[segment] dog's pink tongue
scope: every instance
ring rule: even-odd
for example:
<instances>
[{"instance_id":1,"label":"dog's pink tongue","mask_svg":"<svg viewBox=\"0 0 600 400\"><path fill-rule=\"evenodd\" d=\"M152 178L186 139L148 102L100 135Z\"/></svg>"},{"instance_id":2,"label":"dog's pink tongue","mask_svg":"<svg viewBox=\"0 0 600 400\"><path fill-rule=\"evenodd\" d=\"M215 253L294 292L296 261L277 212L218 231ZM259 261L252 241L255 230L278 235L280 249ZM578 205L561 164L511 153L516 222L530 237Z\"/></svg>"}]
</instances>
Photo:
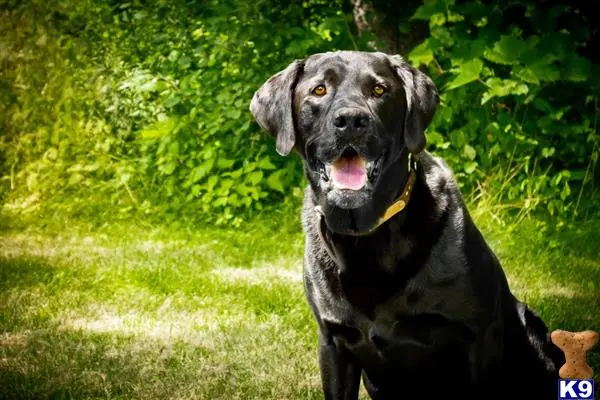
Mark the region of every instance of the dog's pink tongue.
<instances>
[{"instance_id":1,"label":"dog's pink tongue","mask_svg":"<svg viewBox=\"0 0 600 400\"><path fill-rule=\"evenodd\" d=\"M365 184L367 175L365 161L357 155L356 157L348 158L343 157L335 161L332 166L331 172L331 176L334 186L340 189L360 190Z\"/></svg>"}]
</instances>

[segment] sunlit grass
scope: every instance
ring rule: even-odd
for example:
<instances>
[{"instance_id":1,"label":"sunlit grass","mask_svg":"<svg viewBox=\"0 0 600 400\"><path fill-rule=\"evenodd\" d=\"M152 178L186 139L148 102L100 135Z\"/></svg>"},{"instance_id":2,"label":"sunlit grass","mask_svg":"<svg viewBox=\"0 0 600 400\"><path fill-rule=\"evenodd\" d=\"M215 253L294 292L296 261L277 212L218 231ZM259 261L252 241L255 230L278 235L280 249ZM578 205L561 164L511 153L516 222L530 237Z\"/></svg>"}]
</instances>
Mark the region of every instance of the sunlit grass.
<instances>
[{"instance_id":1,"label":"sunlit grass","mask_svg":"<svg viewBox=\"0 0 600 400\"><path fill-rule=\"evenodd\" d=\"M313 338L314 326L303 300L300 265L296 263L299 237L287 234L287 243L281 243L276 232L262 238L247 231L234 237L231 232L199 229L189 234L156 228L111 225L93 231L78 225L64 231L31 229L5 234L0 242L0 330L3 334L0 350L0 397L151 398L292 398L317 396ZM258 226L254 234L261 235Z\"/></svg>"},{"instance_id":2,"label":"sunlit grass","mask_svg":"<svg viewBox=\"0 0 600 400\"><path fill-rule=\"evenodd\" d=\"M305 301L301 278L303 240L297 215L290 215L288 220L256 222L236 230L224 230L213 227L171 227L135 222L98 225L73 221L4 226L0 238L0 398L159 399L322 399L316 357L316 327ZM526 221L516 227L501 225L482 218L482 229L504 266L513 290L542 315L552 329L600 330L600 260L596 252L600 233L592 222L576 231L540 236L535 225ZM600 352L596 349L589 357L591 366L600 373Z\"/></svg>"}]
</instances>

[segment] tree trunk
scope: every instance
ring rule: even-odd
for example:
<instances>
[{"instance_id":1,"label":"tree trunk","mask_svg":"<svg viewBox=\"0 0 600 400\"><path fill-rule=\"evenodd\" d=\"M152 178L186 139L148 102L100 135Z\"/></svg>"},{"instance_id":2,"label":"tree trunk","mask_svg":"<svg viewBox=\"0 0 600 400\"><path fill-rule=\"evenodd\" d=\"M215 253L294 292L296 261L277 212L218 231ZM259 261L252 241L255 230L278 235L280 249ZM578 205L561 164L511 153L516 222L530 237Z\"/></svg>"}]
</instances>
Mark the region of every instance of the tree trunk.
<instances>
[{"instance_id":1,"label":"tree trunk","mask_svg":"<svg viewBox=\"0 0 600 400\"><path fill-rule=\"evenodd\" d=\"M428 25L421 21L409 21L415 10L421 5L421 1L414 0L399 2L392 0L347 0L349 4L355 26L355 37L369 37L367 45L371 50L385 52L391 54L400 54L404 56L416 45L426 38L428 33ZM399 34L401 23L410 25L409 33L404 35Z\"/></svg>"}]
</instances>

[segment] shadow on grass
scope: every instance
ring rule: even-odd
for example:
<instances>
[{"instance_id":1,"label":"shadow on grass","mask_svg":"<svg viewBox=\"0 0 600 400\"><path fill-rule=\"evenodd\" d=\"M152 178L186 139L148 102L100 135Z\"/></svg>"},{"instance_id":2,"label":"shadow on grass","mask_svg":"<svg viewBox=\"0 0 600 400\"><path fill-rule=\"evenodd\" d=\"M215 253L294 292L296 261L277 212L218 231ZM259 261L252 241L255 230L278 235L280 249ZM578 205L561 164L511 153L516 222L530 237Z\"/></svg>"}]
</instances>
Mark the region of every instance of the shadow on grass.
<instances>
[{"instance_id":1,"label":"shadow on grass","mask_svg":"<svg viewBox=\"0 0 600 400\"><path fill-rule=\"evenodd\" d=\"M0 257L0 399L236 399L320 398L319 386L313 382L318 371L314 361L316 341L307 331L312 322L299 285L276 281L248 282L244 278L215 275L211 271L195 270L188 265L179 268L171 259L165 260L172 268L122 269L119 264L84 266L77 260L56 260L55 265L38 256L28 255L24 257ZM159 312L159 308L173 294L181 304ZM202 306L213 309L203 315L203 309L193 309L198 297L211 302ZM197 318L192 321L175 321L178 315ZM99 273L109 275L103 281L97 281ZM179 314L179 307L189 311ZM108 307L104 320L103 307ZM81 318L84 328L77 326Z\"/></svg>"},{"instance_id":2,"label":"shadow on grass","mask_svg":"<svg viewBox=\"0 0 600 400\"><path fill-rule=\"evenodd\" d=\"M0 348L0 399L158 399L293 399L320 399L321 395L316 379L317 370L314 365L292 355L278 354L278 349L289 350L290 346L282 343L266 348L256 348L263 342L261 338L249 338L245 345L233 348L240 340L235 336L243 332L223 332L225 348L209 348L180 341L169 343L151 340L143 336L97 333L80 330L67 330L47 325L45 328L24 334L18 342L8 343L5 339ZM5 331L4 338L11 334Z\"/></svg>"},{"instance_id":3,"label":"shadow on grass","mask_svg":"<svg viewBox=\"0 0 600 400\"><path fill-rule=\"evenodd\" d=\"M58 272L57 268L40 258L8 258L0 257L0 290L6 290L10 288L24 288L39 285L46 285L50 283Z\"/></svg>"}]
</instances>

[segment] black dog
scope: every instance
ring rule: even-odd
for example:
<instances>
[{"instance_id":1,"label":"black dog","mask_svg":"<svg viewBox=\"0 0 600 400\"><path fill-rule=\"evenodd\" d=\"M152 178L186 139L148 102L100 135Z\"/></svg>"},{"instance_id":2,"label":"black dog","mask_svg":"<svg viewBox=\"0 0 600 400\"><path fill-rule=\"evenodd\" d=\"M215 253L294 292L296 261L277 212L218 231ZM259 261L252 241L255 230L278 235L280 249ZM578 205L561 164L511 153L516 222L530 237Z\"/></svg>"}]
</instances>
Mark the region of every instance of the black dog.
<instances>
[{"instance_id":1,"label":"black dog","mask_svg":"<svg viewBox=\"0 0 600 400\"><path fill-rule=\"evenodd\" d=\"M506 399L556 399L559 367L564 363L564 355L550 340L546 324L512 294L501 266L470 217L448 166L425 150L425 132L439 103L437 89L429 78L396 55L347 51L318 54L294 62L268 80L254 95L250 108L259 125L275 137L278 154L288 155L293 149L303 160L308 181L302 214L305 237L304 279L307 298L319 326L319 359L323 389L327 399L357 399L361 374L369 395L375 399L491 398Z\"/></svg>"}]
</instances>

